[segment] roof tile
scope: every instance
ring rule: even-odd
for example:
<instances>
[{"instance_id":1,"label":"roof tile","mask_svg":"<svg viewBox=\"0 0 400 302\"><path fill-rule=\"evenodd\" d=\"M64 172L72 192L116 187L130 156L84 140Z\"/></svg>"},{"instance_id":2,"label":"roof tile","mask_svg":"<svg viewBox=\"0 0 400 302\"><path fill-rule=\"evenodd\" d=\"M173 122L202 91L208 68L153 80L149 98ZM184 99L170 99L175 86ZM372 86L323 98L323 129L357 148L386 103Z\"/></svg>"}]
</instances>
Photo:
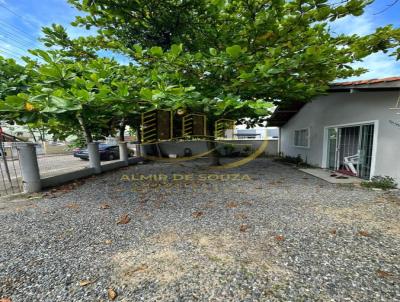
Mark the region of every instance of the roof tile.
<instances>
[{"instance_id":1,"label":"roof tile","mask_svg":"<svg viewBox=\"0 0 400 302\"><path fill-rule=\"evenodd\" d=\"M374 84L379 83L396 81L400 81L400 77L389 77L385 78L375 79L361 80L355 81L339 82L333 83L332 86L354 86L359 85Z\"/></svg>"}]
</instances>

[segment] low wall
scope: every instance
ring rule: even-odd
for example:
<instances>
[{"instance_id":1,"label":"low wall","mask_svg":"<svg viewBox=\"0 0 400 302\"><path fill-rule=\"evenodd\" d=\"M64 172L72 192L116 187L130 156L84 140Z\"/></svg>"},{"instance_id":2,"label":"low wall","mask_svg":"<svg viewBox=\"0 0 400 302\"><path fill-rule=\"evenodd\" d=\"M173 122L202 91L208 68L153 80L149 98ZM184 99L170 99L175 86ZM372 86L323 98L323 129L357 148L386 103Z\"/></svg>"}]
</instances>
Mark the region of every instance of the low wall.
<instances>
[{"instance_id":1,"label":"low wall","mask_svg":"<svg viewBox=\"0 0 400 302\"><path fill-rule=\"evenodd\" d=\"M84 168L79 170L66 173L54 176L47 177L41 178L41 184L43 189L51 187L58 186L71 181L95 175L95 169L93 168Z\"/></svg>"},{"instance_id":2,"label":"low wall","mask_svg":"<svg viewBox=\"0 0 400 302\"><path fill-rule=\"evenodd\" d=\"M160 143L159 146L161 152L164 156L168 156L170 154L175 154L179 157L183 157L185 148L189 148L194 156L199 154L206 153L209 149L206 141L199 140L197 141L179 141L175 142L169 141ZM259 148L264 142L264 140L224 140L220 141L217 141L217 148L223 148L223 146L228 144L234 146L234 151L238 151L243 152L246 147L250 147L253 151ZM278 155L278 140L268 140L267 147L263 153L266 156L274 156Z\"/></svg>"},{"instance_id":3,"label":"low wall","mask_svg":"<svg viewBox=\"0 0 400 302\"><path fill-rule=\"evenodd\" d=\"M78 170L58 175L54 176L46 177L41 178L41 183L42 189L58 186L78 179L89 177L96 174L94 168L84 168L79 170ZM126 162L122 161L117 161L109 163L102 163L101 168L102 172L112 171L127 166ZM140 162L143 162L143 158L128 158L128 164L131 165L136 164Z\"/></svg>"},{"instance_id":4,"label":"low wall","mask_svg":"<svg viewBox=\"0 0 400 302\"><path fill-rule=\"evenodd\" d=\"M259 148L264 142L264 140L224 140L223 143L226 143L231 144L235 147L234 151L239 151L243 152L243 150L246 146L250 146L252 150L253 151L254 151ZM267 140L268 143L266 148L264 152L262 153L266 156L277 156L278 154L278 140L274 139L274 140L270 139L272 140Z\"/></svg>"},{"instance_id":5,"label":"low wall","mask_svg":"<svg viewBox=\"0 0 400 302\"><path fill-rule=\"evenodd\" d=\"M104 172L105 172L121 168L127 166L126 162L120 161L116 161L114 162L101 164L101 171Z\"/></svg>"},{"instance_id":6,"label":"low wall","mask_svg":"<svg viewBox=\"0 0 400 302\"><path fill-rule=\"evenodd\" d=\"M175 154L179 156L177 157L183 157L185 148L189 148L192 152L193 155L197 155L199 154L206 153L209 149L207 145L207 141L204 141L200 140L198 141L179 141L175 142L171 141L163 142L159 144L160 150L163 156L167 156L170 154Z\"/></svg>"}]
</instances>

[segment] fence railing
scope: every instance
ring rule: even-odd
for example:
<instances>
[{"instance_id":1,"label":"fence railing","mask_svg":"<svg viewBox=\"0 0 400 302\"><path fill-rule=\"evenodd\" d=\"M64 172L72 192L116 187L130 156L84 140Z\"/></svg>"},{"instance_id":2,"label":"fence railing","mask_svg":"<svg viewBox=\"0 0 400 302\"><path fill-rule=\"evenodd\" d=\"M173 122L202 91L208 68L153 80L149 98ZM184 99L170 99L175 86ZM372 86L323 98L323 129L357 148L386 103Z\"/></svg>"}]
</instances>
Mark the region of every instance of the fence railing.
<instances>
[{"instance_id":1,"label":"fence railing","mask_svg":"<svg viewBox=\"0 0 400 302\"><path fill-rule=\"evenodd\" d=\"M22 192L21 174L19 162L19 158L18 143L14 142L8 142L0 141L0 196L3 196Z\"/></svg>"},{"instance_id":2,"label":"fence railing","mask_svg":"<svg viewBox=\"0 0 400 302\"><path fill-rule=\"evenodd\" d=\"M12 142L0 142L0 196L3 196L20 193L33 193L49 187L60 185L67 182L113 170L143 161L141 157L131 157L126 143L119 143L119 160L110 161L101 165L99 147L98 143L88 143L89 161L84 162L77 159L70 154L66 155L62 154L51 156L38 155L37 144L32 143ZM76 166L70 163L80 163Z\"/></svg>"}]
</instances>

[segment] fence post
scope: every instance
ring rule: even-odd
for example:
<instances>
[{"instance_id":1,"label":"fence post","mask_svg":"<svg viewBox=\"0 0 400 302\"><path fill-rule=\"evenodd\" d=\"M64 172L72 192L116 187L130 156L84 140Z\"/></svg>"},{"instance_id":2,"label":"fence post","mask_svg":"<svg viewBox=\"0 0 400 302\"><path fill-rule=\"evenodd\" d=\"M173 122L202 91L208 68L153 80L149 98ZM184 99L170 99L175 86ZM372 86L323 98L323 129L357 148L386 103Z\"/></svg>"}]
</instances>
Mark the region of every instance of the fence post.
<instances>
[{"instance_id":1,"label":"fence post","mask_svg":"<svg viewBox=\"0 0 400 302\"><path fill-rule=\"evenodd\" d=\"M31 193L40 192L42 188L41 185L40 173L37 159L36 148L34 144L30 143L24 143L19 146L19 155L20 165L23 183L23 189L25 193Z\"/></svg>"},{"instance_id":2,"label":"fence post","mask_svg":"<svg viewBox=\"0 0 400 302\"><path fill-rule=\"evenodd\" d=\"M128 164L128 151L127 142L119 142L119 148L120 160L124 162L127 166Z\"/></svg>"},{"instance_id":3,"label":"fence post","mask_svg":"<svg viewBox=\"0 0 400 302\"><path fill-rule=\"evenodd\" d=\"M101 169L100 157L99 148L99 143L95 142L88 143L88 144L89 164L90 168L94 168L95 172L95 174L99 174L102 172Z\"/></svg>"}]
</instances>

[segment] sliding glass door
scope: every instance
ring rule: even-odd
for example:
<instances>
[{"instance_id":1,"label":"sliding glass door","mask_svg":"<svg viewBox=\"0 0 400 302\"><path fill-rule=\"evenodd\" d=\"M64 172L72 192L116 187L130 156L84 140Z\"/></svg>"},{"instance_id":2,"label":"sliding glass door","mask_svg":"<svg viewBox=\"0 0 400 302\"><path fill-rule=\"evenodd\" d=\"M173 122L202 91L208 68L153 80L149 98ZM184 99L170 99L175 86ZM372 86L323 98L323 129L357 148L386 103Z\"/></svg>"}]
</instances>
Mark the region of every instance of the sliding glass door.
<instances>
[{"instance_id":1,"label":"sliding glass door","mask_svg":"<svg viewBox=\"0 0 400 302\"><path fill-rule=\"evenodd\" d=\"M336 127L328 128L328 132L327 165L329 169L349 174L350 169L348 165L352 165L354 171L349 175L354 175L364 179L369 179L371 172L374 129L374 124L366 124L364 125L350 126Z\"/></svg>"},{"instance_id":2,"label":"sliding glass door","mask_svg":"<svg viewBox=\"0 0 400 302\"><path fill-rule=\"evenodd\" d=\"M328 131L328 168L332 170L336 170L338 165L337 163L338 155L337 156L338 149L337 144L338 146L338 129L336 128L329 128Z\"/></svg>"},{"instance_id":3,"label":"sliding glass door","mask_svg":"<svg viewBox=\"0 0 400 302\"><path fill-rule=\"evenodd\" d=\"M358 171L359 177L365 179L369 179L371 174L372 154L373 147L374 127L373 123L368 125L361 126L360 149L359 153L360 157Z\"/></svg>"}]
</instances>

